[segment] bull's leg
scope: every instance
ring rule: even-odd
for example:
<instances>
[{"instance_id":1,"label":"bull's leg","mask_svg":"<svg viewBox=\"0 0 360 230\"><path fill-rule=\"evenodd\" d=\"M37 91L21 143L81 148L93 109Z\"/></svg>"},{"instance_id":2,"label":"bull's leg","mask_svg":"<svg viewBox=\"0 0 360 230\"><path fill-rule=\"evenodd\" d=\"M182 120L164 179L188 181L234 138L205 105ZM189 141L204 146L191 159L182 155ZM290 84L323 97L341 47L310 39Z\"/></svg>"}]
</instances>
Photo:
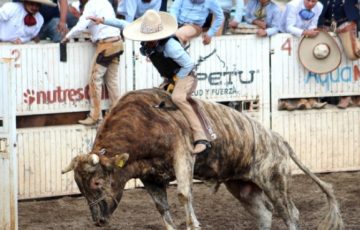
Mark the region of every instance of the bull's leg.
<instances>
[{"instance_id":1,"label":"bull's leg","mask_svg":"<svg viewBox=\"0 0 360 230\"><path fill-rule=\"evenodd\" d=\"M250 182L246 182L239 180L235 181L229 181L225 183L226 186L229 192L241 202L245 208L256 220L257 226L258 224L258 229L263 230L271 230L272 214L272 206L261 189L256 185Z\"/></svg>"},{"instance_id":2,"label":"bull's leg","mask_svg":"<svg viewBox=\"0 0 360 230\"><path fill-rule=\"evenodd\" d=\"M178 198L180 203L185 207L186 217L187 229L201 229L200 224L196 217L193 207L192 202L192 182L193 178L194 158L190 156L190 153L181 152L175 153L174 164L175 173L177 181Z\"/></svg>"},{"instance_id":3,"label":"bull's leg","mask_svg":"<svg viewBox=\"0 0 360 230\"><path fill-rule=\"evenodd\" d=\"M261 181L265 183L259 183L259 187L260 186L271 201L278 212L290 230L297 230L298 228L299 213L297 209L292 201L290 197L288 179L285 175L275 171L271 177L262 178Z\"/></svg>"},{"instance_id":4,"label":"bull's leg","mask_svg":"<svg viewBox=\"0 0 360 230\"><path fill-rule=\"evenodd\" d=\"M176 229L176 227L172 219L167 198L166 185L156 183L144 180L141 180L143 183L146 189L152 198L155 203L157 209L161 215L167 230L171 230Z\"/></svg>"}]
</instances>

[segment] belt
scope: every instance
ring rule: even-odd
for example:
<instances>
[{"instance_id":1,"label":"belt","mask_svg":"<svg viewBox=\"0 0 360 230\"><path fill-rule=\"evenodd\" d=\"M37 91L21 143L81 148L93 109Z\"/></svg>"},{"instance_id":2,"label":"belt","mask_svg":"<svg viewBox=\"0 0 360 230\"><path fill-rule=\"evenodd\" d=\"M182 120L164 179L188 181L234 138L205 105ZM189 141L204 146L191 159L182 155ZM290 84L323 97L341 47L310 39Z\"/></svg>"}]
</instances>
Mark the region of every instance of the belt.
<instances>
[{"instance_id":1,"label":"belt","mask_svg":"<svg viewBox=\"0 0 360 230\"><path fill-rule=\"evenodd\" d=\"M103 43L116 42L120 40L121 38L120 36L117 36L113 37L109 37L102 39L97 40L97 43Z\"/></svg>"},{"instance_id":2,"label":"belt","mask_svg":"<svg viewBox=\"0 0 360 230\"><path fill-rule=\"evenodd\" d=\"M337 25L338 26L339 26L345 22L350 20L346 19L348 18L342 18L340 19L336 19L338 20L333 19L329 19L325 20L324 21L326 25L331 26L332 22L333 22L335 21Z\"/></svg>"}]
</instances>

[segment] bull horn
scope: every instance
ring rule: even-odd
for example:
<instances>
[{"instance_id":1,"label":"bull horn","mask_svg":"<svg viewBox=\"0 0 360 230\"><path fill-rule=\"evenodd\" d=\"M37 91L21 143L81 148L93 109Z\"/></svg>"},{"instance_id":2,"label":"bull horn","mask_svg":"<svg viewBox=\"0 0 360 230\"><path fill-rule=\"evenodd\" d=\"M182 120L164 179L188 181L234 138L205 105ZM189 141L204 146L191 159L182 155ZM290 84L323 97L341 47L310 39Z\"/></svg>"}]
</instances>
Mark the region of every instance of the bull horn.
<instances>
[{"instance_id":1,"label":"bull horn","mask_svg":"<svg viewBox=\"0 0 360 230\"><path fill-rule=\"evenodd\" d=\"M74 169L78 159L77 155L76 157L73 158L68 166L64 168L61 172L63 174L67 173L68 172L73 170Z\"/></svg>"},{"instance_id":2,"label":"bull horn","mask_svg":"<svg viewBox=\"0 0 360 230\"><path fill-rule=\"evenodd\" d=\"M94 165L98 164L100 160L98 155L94 154L90 154L89 164L90 162L93 166Z\"/></svg>"}]
</instances>

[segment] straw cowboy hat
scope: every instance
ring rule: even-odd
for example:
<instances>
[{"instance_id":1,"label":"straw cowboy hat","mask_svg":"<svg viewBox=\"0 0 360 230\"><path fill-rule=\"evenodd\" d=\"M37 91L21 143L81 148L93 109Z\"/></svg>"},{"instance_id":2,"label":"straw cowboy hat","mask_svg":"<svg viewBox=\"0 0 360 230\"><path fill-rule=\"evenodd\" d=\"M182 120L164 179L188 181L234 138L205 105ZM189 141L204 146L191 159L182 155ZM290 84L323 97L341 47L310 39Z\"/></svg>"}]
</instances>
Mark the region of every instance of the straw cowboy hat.
<instances>
[{"instance_id":1,"label":"straw cowboy hat","mask_svg":"<svg viewBox=\"0 0 360 230\"><path fill-rule=\"evenodd\" d=\"M316 37L310 38L306 37L302 37L298 49L298 54L300 61L305 68L313 73L322 74L326 73L331 72L339 66L341 62L341 53L338 45L333 37L328 33L324 31L320 31Z\"/></svg>"},{"instance_id":2,"label":"straw cowboy hat","mask_svg":"<svg viewBox=\"0 0 360 230\"><path fill-rule=\"evenodd\" d=\"M140 41L153 41L162 39L173 35L176 31L178 27L176 19L168 13L164 12L158 12L154 10L147 10L142 17L139 18L125 27L123 33L126 38L131 40Z\"/></svg>"},{"instance_id":3,"label":"straw cowboy hat","mask_svg":"<svg viewBox=\"0 0 360 230\"><path fill-rule=\"evenodd\" d=\"M45 5L51 6L53 7L57 6L57 4L49 0L22 0L22 2L32 2L39 3Z\"/></svg>"}]
</instances>

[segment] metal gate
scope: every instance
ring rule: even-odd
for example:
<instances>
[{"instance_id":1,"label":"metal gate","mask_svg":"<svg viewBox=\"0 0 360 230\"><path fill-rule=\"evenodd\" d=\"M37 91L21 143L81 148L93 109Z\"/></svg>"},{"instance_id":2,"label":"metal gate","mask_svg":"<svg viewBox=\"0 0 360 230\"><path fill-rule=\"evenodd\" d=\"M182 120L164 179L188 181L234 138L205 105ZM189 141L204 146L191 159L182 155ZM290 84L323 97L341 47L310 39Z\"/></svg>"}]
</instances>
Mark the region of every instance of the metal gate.
<instances>
[{"instance_id":1,"label":"metal gate","mask_svg":"<svg viewBox=\"0 0 360 230\"><path fill-rule=\"evenodd\" d=\"M0 193L0 229L4 230L13 229L17 229L17 167L16 144L16 134L15 115L16 111L15 106L15 79L12 77L10 69L11 62L11 58L4 59L0 57L0 73L7 73L0 75L0 174L1 178Z\"/></svg>"}]
</instances>

